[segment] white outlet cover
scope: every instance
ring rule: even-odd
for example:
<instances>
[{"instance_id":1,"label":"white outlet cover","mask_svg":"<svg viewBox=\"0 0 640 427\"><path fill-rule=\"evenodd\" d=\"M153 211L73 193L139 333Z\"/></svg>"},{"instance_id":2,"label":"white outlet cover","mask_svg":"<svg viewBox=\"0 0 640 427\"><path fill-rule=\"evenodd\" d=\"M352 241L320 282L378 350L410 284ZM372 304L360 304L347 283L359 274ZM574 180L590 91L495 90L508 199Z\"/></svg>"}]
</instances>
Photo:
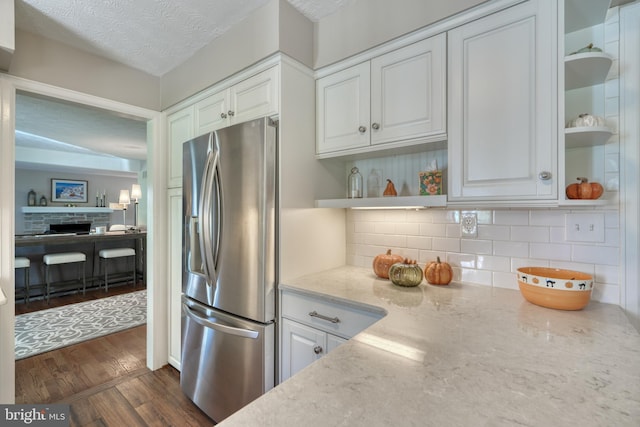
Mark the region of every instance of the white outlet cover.
<instances>
[{"instance_id":1,"label":"white outlet cover","mask_svg":"<svg viewBox=\"0 0 640 427\"><path fill-rule=\"evenodd\" d=\"M463 237L477 237L477 216L475 212L462 212L460 221L461 227L461 233Z\"/></svg>"},{"instance_id":2,"label":"white outlet cover","mask_svg":"<svg viewBox=\"0 0 640 427\"><path fill-rule=\"evenodd\" d=\"M565 215L565 240L572 242L580 242L603 243L605 240L605 223L604 214L598 213L572 213Z\"/></svg>"}]
</instances>

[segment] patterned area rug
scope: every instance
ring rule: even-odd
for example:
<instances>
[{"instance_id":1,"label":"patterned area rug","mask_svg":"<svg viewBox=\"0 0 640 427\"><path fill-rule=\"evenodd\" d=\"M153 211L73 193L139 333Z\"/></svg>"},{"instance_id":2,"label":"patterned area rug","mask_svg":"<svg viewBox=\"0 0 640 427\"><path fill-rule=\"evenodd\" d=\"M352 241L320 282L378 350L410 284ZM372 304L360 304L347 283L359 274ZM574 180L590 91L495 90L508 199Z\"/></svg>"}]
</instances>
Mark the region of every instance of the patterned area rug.
<instances>
[{"instance_id":1,"label":"patterned area rug","mask_svg":"<svg viewBox=\"0 0 640 427\"><path fill-rule=\"evenodd\" d=\"M147 290L135 292L29 313L16 316L15 325L15 350L16 360L21 359L45 352L141 325L146 323Z\"/></svg>"}]
</instances>

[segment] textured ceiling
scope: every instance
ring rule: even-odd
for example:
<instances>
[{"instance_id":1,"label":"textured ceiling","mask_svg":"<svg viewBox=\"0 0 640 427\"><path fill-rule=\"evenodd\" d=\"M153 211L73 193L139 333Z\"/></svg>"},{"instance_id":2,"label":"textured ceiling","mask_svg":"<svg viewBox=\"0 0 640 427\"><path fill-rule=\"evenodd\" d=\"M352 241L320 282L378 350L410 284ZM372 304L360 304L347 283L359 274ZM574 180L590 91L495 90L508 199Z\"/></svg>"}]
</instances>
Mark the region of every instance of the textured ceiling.
<instances>
[{"instance_id":1,"label":"textured ceiling","mask_svg":"<svg viewBox=\"0 0 640 427\"><path fill-rule=\"evenodd\" d=\"M48 38L122 63L156 76L161 76L182 63L203 47L270 0L92 0L88 1L74 0L15 0L16 26L20 29L38 34ZM331 14L350 0L287 0L311 21L316 21L325 16Z\"/></svg>"}]
</instances>

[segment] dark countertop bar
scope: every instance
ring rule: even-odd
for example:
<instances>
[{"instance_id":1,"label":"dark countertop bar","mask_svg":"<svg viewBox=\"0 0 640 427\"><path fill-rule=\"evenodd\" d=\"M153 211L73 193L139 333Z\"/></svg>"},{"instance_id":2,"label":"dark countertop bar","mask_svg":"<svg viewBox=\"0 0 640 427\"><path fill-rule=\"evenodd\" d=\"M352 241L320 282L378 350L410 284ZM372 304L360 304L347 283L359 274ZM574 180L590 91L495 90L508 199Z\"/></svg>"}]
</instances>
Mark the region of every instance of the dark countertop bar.
<instances>
[{"instance_id":1,"label":"dark countertop bar","mask_svg":"<svg viewBox=\"0 0 640 427\"><path fill-rule=\"evenodd\" d=\"M114 241L121 240L142 239L146 239L146 232L133 232L115 231L102 234L75 234L21 235L15 235L15 246L19 247L29 246L48 245L87 243Z\"/></svg>"}]
</instances>

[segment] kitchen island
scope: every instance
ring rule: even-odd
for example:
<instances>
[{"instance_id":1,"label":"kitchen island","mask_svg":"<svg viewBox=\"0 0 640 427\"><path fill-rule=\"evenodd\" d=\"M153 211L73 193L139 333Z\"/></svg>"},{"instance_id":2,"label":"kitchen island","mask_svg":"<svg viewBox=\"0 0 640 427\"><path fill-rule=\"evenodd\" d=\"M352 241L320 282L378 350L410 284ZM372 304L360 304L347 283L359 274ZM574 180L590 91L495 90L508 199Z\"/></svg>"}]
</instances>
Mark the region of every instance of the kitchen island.
<instances>
[{"instance_id":1,"label":"kitchen island","mask_svg":"<svg viewBox=\"0 0 640 427\"><path fill-rule=\"evenodd\" d=\"M418 288L400 288L386 280L376 278L371 270L355 267L343 267L288 282L280 287L303 291L341 301L383 308L387 316L222 422L224 426L472 426L640 426L640 337L619 306L592 302L582 311L561 311L536 306L525 301L517 290L452 283L448 286L433 286L423 282Z\"/></svg>"}]
</instances>

